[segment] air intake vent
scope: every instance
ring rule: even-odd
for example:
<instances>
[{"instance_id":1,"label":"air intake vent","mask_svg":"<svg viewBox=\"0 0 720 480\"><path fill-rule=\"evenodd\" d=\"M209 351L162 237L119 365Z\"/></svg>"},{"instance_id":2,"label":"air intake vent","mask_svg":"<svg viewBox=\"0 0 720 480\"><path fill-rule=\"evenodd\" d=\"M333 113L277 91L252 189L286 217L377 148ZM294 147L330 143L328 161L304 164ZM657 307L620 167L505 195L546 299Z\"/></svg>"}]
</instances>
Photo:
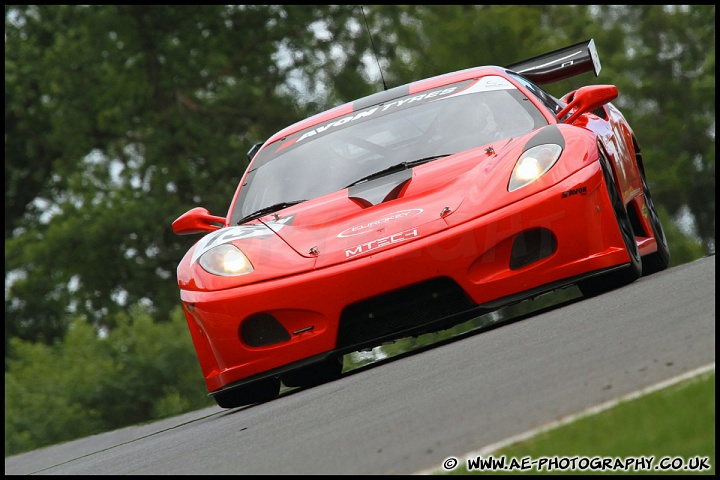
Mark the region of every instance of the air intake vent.
<instances>
[{"instance_id":1,"label":"air intake vent","mask_svg":"<svg viewBox=\"0 0 720 480\"><path fill-rule=\"evenodd\" d=\"M557 250L557 241L555 236L550 230L542 228L538 228L523 232L515 238L512 249L510 264L510 270L516 270L549 256Z\"/></svg>"},{"instance_id":2,"label":"air intake vent","mask_svg":"<svg viewBox=\"0 0 720 480\"><path fill-rule=\"evenodd\" d=\"M438 278L347 306L341 315L337 348L342 348L371 342L376 339L431 324L435 321L472 309L475 305L455 282L448 278Z\"/></svg>"},{"instance_id":3,"label":"air intake vent","mask_svg":"<svg viewBox=\"0 0 720 480\"><path fill-rule=\"evenodd\" d=\"M280 323L271 314L258 314L248 318L241 324L241 337L243 342L252 347L257 347L270 345L290 340L290 335Z\"/></svg>"}]
</instances>

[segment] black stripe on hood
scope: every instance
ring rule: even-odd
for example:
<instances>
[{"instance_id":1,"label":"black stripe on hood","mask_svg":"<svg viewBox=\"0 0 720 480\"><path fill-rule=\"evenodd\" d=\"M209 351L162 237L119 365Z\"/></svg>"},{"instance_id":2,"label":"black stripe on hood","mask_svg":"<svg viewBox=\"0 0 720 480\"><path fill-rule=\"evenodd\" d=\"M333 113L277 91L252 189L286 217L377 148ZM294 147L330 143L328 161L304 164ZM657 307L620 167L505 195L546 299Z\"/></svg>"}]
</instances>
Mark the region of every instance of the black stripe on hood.
<instances>
[{"instance_id":1,"label":"black stripe on hood","mask_svg":"<svg viewBox=\"0 0 720 480\"><path fill-rule=\"evenodd\" d=\"M537 134L532 137L524 147L523 151L526 151L536 146L544 144L558 144L564 151L565 147L565 143L564 138L557 125L549 125L539 130Z\"/></svg>"}]
</instances>

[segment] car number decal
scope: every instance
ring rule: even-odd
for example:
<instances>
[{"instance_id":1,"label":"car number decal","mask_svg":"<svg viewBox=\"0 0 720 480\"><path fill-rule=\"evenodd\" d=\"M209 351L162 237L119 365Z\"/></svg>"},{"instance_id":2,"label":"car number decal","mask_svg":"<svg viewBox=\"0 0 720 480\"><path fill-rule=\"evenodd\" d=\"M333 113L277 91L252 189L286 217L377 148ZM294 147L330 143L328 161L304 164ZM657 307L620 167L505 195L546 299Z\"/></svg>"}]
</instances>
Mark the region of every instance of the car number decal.
<instances>
[{"instance_id":1,"label":"car number decal","mask_svg":"<svg viewBox=\"0 0 720 480\"><path fill-rule=\"evenodd\" d=\"M232 242L236 240L250 238L261 238L271 236L287 224L290 224L295 215L291 215L278 221L269 222L259 225L246 225L227 227L211 233L202 238L199 242L191 258L191 263L193 263L203 254L212 248L218 245Z\"/></svg>"}]
</instances>

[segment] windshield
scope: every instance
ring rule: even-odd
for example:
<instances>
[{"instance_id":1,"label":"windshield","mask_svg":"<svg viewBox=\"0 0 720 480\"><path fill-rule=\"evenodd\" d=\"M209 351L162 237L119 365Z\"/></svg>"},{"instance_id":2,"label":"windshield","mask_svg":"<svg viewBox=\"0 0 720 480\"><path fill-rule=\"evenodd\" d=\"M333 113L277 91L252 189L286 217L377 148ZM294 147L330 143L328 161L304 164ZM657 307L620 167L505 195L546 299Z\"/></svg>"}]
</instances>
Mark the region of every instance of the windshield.
<instances>
[{"instance_id":1,"label":"windshield","mask_svg":"<svg viewBox=\"0 0 720 480\"><path fill-rule=\"evenodd\" d=\"M535 106L509 82L499 76L488 76L445 86L364 109L296 133L266 147L253 162L232 213L232 224L266 207L311 199L342 189L381 170L393 171L391 167L406 162L411 163L423 159L434 159L484 145L491 142L524 134L548 123Z\"/></svg>"}]
</instances>

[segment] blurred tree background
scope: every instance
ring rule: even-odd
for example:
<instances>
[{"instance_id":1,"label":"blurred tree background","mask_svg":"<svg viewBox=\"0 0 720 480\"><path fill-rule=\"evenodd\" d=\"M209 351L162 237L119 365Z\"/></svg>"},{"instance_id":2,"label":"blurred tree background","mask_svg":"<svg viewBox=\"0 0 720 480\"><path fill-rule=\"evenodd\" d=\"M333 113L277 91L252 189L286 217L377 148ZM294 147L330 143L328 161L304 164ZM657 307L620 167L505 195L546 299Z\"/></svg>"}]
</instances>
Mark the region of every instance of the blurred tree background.
<instances>
[{"instance_id":1,"label":"blurred tree background","mask_svg":"<svg viewBox=\"0 0 720 480\"><path fill-rule=\"evenodd\" d=\"M715 252L715 6L472 5L468 6L350 5L151 6L5 5L5 456L80 437L211 405L180 307L174 269L196 238L174 236L170 222L196 205L223 217L247 164L246 152L280 128L340 103L422 78L484 64L506 65L593 37L603 66L599 79L589 74L546 87L557 97L582 84L617 84L621 96L616 100L639 138L653 195L663 217L674 266Z\"/></svg>"}]
</instances>

